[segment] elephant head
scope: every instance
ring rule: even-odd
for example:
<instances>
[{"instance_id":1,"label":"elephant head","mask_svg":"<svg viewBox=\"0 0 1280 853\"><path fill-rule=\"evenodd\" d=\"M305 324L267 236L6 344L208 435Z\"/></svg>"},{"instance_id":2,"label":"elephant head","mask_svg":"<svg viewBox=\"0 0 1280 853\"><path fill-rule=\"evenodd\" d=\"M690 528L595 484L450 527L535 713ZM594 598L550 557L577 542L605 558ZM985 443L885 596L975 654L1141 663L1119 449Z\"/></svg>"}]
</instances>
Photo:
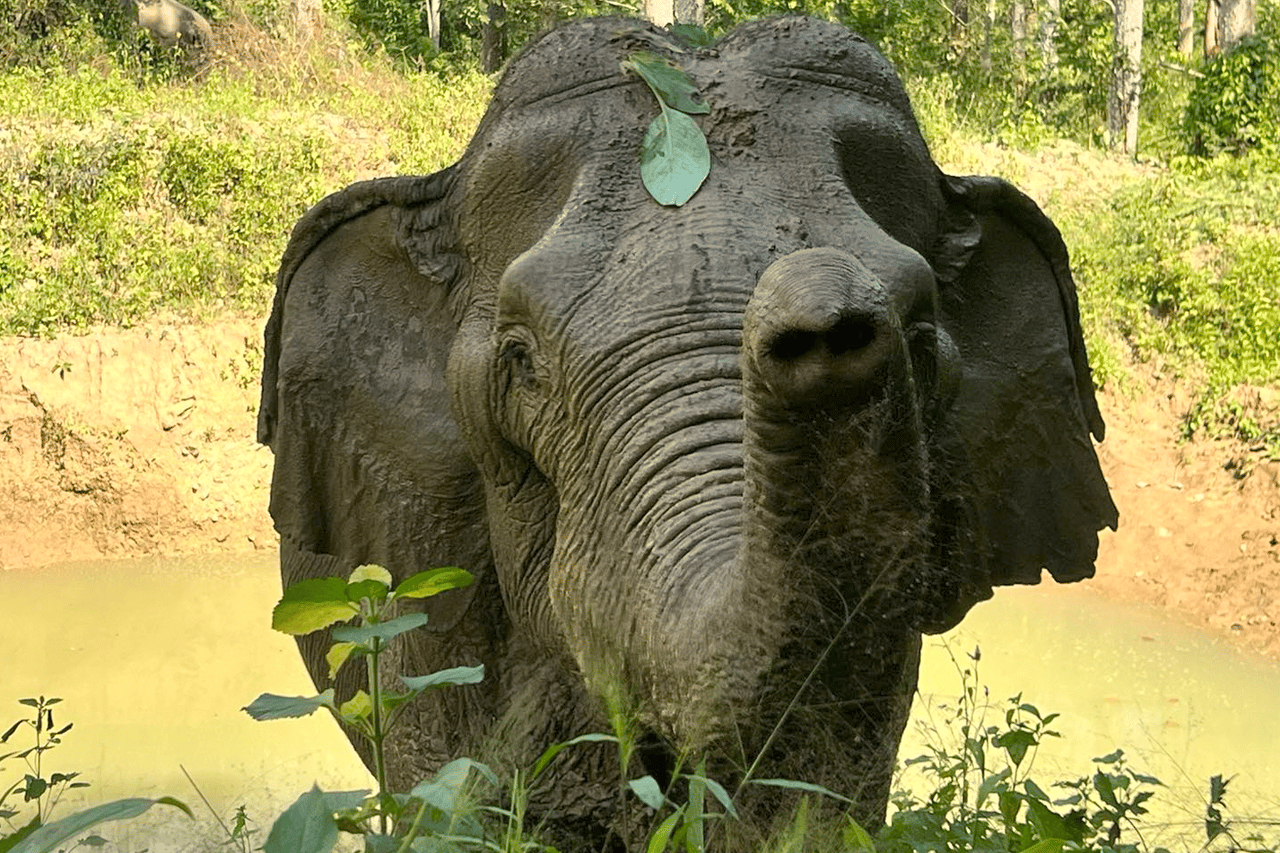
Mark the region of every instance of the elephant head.
<instances>
[{"instance_id":1,"label":"elephant head","mask_svg":"<svg viewBox=\"0 0 1280 853\"><path fill-rule=\"evenodd\" d=\"M605 702L623 704L642 728L645 765L661 778L677 755L703 754L726 780L747 771L819 783L852 797L864 823L882 822L894 757L914 689L921 633L946 630L997 585L1090 577L1100 529L1118 522L1089 437L1103 438L1065 248L1055 227L1027 197L999 179L946 177L932 161L898 77L866 41L834 24L791 16L744 25L706 49L684 49L641 21L584 20L544 34L511 63L472 142L459 162L433 175L361 182L321 201L298 222L284 257L266 339L259 436L276 454L271 498L286 582L376 561L400 577L436 565L459 564L478 576L474 585L430 601L430 624L410 637L398 665L412 673L484 661L487 681L419 703L412 725L394 744L393 776L407 781L470 749L530 758L552 741L605 727ZM659 206L646 192L638 170L641 142L658 106L644 83L619 65L639 50L663 55L691 78L710 110L699 119L713 163L703 187L681 208ZM587 749L567 754L544 804L561 824L607 825L616 806L609 755ZM303 655L318 685L326 686L322 643L303 639Z\"/></svg>"}]
</instances>

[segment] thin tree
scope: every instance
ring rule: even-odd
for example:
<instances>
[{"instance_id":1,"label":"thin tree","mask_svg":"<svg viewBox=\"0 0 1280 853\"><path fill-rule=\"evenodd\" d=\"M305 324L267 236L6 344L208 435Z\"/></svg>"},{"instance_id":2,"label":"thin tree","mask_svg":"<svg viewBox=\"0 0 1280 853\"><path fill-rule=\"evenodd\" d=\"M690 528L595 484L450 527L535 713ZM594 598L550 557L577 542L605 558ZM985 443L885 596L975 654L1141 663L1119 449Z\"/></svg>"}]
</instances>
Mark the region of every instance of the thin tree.
<instances>
[{"instance_id":1,"label":"thin tree","mask_svg":"<svg viewBox=\"0 0 1280 853\"><path fill-rule=\"evenodd\" d=\"M1141 87L1141 60L1143 29L1143 0L1115 0L1115 22L1114 35L1115 55L1108 101L1108 123L1112 148L1121 150L1136 157L1138 140L1138 117Z\"/></svg>"},{"instance_id":2,"label":"thin tree","mask_svg":"<svg viewBox=\"0 0 1280 853\"><path fill-rule=\"evenodd\" d=\"M1057 28L1061 18L1061 9L1060 0L1043 0L1039 12L1038 38L1043 67L1042 75L1046 78L1051 76L1056 69L1058 63L1057 40Z\"/></svg>"},{"instance_id":3,"label":"thin tree","mask_svg":"<svg viewBox=\"0 0 1280 853\"><path fill-rule=\"evenodd\" d=\"M704 22L705 0L642 0L642 10L644 17L656 25L665 27L677 22L701 27Z\"/></svg>"},{"instance_id":4,"label":"thin tree","mask_svg":"<svg viewBox=\"0 0 1280 853\"><path fill-rule=\"evenodd\" d=\"M500 0L488 0L486 18L482 31L482 44L481 59L482 69L487 73L498 71L507 57L507 43L505 23L506 7Z\"/></svg>"},{"instance_id":5,"label":"thin tree","mask_svg":"<svg viewBox=\"0 0 1280 853\"><path fill-rule=\"evenodd\" d=\"M1219 52L1219 22L1220 4L1219 0L1206 0L1204 23L1204 39L1203 52L1206 59L1211 58Z\"/></svg>"},{"instance_id":6,"label":"thin tree","mask_svg":"<svg viewBox=\"0 0 1280 853\"><path fill-rule=\"evenodd\" d=\"M288 0L288 19L292 21L294 34L301 41L306 42L317 36L322 28L322 9L320 0Z\"/></svg>"},{"instance_id":7,"label":"thin tree","mask_svg":"<svg viewBox=\"0 0 1280 853\"><path fill-rule=\"evenodd\" d=\"M1177 50L1181 56L1188 59L1192 56L1194 49L1194 39L1196 8L1196 0L1178 0L1177 9Z\"/></svg>"},{"instance_id":8,"label":"thin tree","mask_svg":"<svg viewBox=\"0 0 1280 853\"><path fill-rule=\"evenodd\" d=\"M440 0L422 0L421 13L423 24L434 47L438 52L440 45L441 11Z\"/></svg>"}]
</instances>

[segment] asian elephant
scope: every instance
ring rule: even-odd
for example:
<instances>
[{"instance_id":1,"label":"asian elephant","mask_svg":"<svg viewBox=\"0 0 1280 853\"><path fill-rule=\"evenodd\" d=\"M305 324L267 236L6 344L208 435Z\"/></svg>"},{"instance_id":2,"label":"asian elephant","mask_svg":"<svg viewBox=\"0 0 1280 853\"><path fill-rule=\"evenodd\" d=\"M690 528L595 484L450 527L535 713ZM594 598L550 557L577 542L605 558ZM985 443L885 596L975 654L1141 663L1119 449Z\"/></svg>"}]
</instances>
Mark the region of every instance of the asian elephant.
<instances>
[{"instance_id":1,"label":"asian elephant","mask_svg":"<svg viewBox=\"0 0 1280 853\"><path fill-rule=\"evenodd\" d=\"M1031 200L998 178L944 176L931 158L896 73L865 40L839 26L798 16L746 23L707 48L686 48L642 21L580 20L542 35L511 62L465 155L437 174L360 182L319 202L297 224L284 257L267 332L259 436L276 454L271 497L285 583L378 562L400 577L440 564L467 567L478 581L425 603L431 623L411 636L395 665L409 675L483 661L485 682L422 699L392 750L391 778L407 784L461 753L530 762L549 743L609 727L605 707L624 708L640 731L638 766L663 782L705 757L709 774L730 786L749 775L816 782L853 799L853 815L870 827L882 823L895 755L915 688L921 635L950 628L996 585L1091 577L1100 529L1118 522L1090 437L1103 438L1066 250L1056 228ZM642 139L659 106L644 81L619 66L639 51L659 55L687 73L710 112L696 118L712 153L709 177L683 207L660 206L646 191L639 173ZM534 799L560 838L588 838L620 822L617 751L583 745L565 752ZM326 687L325 637L299 642L315 682ZM761 792L745 812L764 822L777 803Z\"/></svg>"},{"instance_id":2,"label":"asian elephant","mask_svg":"<svg viewBox=\"0 0 1280 853\"><path fill-rule=\"evenodd\" d=\"M187 51L207 51L212 48L212 29L205 17L198 12L175 0L121 0L121 8L136 22L137 26L148 31L154 41L163 47L170 48L177 47Z\"/></svg>"}]
</instances>

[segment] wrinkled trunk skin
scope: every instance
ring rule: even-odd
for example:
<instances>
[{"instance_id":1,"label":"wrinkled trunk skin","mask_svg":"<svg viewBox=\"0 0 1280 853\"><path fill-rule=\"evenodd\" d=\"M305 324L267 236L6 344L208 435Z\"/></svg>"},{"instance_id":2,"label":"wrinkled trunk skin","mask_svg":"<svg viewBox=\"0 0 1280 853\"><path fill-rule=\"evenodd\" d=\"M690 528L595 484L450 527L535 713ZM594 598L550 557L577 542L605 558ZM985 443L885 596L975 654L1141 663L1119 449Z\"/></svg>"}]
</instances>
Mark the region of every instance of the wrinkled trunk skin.
<instances>
[{"instance_id":1,"label":"wrinkled trunk skin","mask_svg":"<svg viewBox=\"0 0 1280 853\"><path fill-rule=\"evenodd\" d=\"M791 779L827 773L819 782L859 800L857 820L872 828L882 823L894 760L915 687L920 641L900 598L927 547L929 492L920 421L903 331L889 290L904 282L881 283L856 260L832 250L808 250L777 262L762 278L747 313L744 334L744 386L746 390L746 533L742 559L749 576L778 574L773 583L790 594L784 619L790 630L761 693L766 711L758 717L766 728L781 720L780 734L770 746L768 758ZM770 732L761 730L753 741L760 747Z\"/></svg>"}]
</instances>

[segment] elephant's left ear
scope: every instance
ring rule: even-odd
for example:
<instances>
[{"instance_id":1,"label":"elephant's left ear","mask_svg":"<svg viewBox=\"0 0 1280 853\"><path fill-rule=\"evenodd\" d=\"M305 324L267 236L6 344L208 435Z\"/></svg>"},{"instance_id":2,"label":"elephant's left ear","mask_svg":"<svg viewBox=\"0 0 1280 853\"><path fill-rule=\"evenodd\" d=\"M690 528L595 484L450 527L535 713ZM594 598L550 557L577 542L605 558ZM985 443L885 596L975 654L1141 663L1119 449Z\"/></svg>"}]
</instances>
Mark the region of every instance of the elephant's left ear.
<instances>
[{"instance_id":1,"label":"elephant's left ear","mask_svg":"<svg viewBox=\"0 0 1280 853\"><path fill-rule=\"evenodd\" d=\"M986 567L969 567L969 582L996 585L1039 582L1042 568L1063 583L1093 576L1100 528L1117 526L1118 518L1089 435L1103 439L1104 425L1096 400L1080 322L1076 290L1061 233L1033 201L1006 182L995 178L942 176L949 228L934 256L940 282L939 323L958 347L961 364L960 384L945 429L953 430L961 440L964 472L958 477L981 529L979 539Z\"/></svg>"}]
</instances>

